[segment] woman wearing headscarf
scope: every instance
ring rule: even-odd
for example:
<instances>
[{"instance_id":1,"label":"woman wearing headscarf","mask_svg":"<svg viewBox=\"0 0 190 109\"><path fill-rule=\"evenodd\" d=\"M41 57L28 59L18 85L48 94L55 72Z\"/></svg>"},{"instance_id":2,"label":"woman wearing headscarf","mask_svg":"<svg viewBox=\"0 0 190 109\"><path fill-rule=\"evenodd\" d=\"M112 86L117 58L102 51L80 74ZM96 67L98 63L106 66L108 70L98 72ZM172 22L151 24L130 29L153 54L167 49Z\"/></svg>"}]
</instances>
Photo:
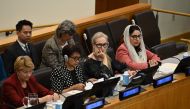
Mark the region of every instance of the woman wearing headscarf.
<instances>
[{"instance_id":1,"label":"woman wearing headscarf","mask_svg":"<svg viewBox=\"0 0 190 109\"><path fill-rule=\"evenodd\" d=\"M145 48L145 44L144 44L142 32L139 26L137 25L129 25L125 28L124 33L124 41L119 47L116 52L116 60L120 61L122 63L127 64L130 69L135 70L140 70L157 65L160 60L160 58L155 54Z\"/></svg>"}]
</instances>

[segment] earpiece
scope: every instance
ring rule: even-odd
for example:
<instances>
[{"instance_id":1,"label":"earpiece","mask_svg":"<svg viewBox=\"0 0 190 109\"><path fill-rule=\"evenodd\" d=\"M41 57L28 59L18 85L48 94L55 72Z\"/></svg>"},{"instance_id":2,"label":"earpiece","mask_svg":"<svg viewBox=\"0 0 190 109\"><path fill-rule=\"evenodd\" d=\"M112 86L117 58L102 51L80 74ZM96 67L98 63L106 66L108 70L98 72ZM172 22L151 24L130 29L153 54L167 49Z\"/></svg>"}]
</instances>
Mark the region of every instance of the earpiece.
<instances>
[{"instance_id":1,"label":"earpiece","mask_svg":"<svg viewBox=\"0 0 190 109\"><path fill-rule=\"evenodd\" d=\"M68 55L65 54L64 57L65 62L68 62Z\"/></svg>"}]
</instances>

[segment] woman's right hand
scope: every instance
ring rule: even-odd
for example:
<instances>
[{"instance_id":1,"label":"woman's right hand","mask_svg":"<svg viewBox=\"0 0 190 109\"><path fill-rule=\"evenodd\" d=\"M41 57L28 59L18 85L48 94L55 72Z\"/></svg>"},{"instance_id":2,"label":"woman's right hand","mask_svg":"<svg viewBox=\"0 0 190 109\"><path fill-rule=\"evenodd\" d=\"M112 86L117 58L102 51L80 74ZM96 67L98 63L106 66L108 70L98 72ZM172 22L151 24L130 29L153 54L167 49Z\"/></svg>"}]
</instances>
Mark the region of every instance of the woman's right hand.
<instances>
[{"instance_id":1,"label":"woman's right hand","mask_svg":"<svg viewBox=\"0 0 190 109\"><path fill-rule=\"evenodd\" d=\"M53 100L53 95L46 95L46 96L39 98L39 103L41 103L48 102Z\"/></svg>"},{"instance_id":2,"label":"woman's right hand","mask_svg":"<svg viewBox=\"0 0 190 109\"><path fill-rule=\"evenodd\" d=\"M85 87L85 84L81 83L77 83L79 84L76 84L72 86L71 86L73 90L79 90L83 91Z\"/></svg>"}]
</instances>

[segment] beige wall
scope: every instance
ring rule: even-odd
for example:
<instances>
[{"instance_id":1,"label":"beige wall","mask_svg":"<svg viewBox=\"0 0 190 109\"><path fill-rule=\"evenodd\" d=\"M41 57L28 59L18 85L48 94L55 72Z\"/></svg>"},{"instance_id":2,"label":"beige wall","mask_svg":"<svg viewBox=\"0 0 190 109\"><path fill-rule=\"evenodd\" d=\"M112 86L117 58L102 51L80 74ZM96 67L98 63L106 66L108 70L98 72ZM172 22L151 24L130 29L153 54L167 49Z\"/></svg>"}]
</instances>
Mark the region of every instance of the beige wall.
<instances>
[{"instance_id":1,"label":"beige wall","mask_svg":"<svg viewBox=\"0 0 190 109\"><path fill-rule=\"evenodd\" d=\"M82 18L89 16L94 15L95 11L95 0L0 0L0 14L1 12L0 21L0 29L16 28L15 27L15 25L19 19L27 19L31 20L34 24L35 25L49 24L54 23L58 23L65 19L72 19L70 20ZM189 32L190 30L190 17L185 17L177 16L173 17L173 15L167 14L159 14L159 25L162 37L167 37L177 35L185 32ZM176 11L190 13L190 4L189 0L169 0L171 1L163 0L140 0L140 2L151 3L153 8L157 8Z\"/></svg>"},{"instance_id":2,"label":"beige wall","mask_svg":"<svg viewBox=\"0 0 190 109\"><path fill-rule=\"evenodd\" d=\"M65 19L69 19L74 20L72 19L77 19L89 16L94 15L95 11L95 0L0 0L0 29L4 29L15 28L15 24L18 23L16 22L22 19L27 19L31 20L34 24L35 25L48 24L54 23L58 23Z\"/></svg>"},{"instance_id":3,"label":"beige wall","mask_svg":"<svg viewBox=\"0 0 190 109\"><path fill-rule=\"evenodd\" d=\"M174 36L182 33L189 32L190 32L190 17L176 16L174 16L170 14L165 14L161 13L160 15L159 13L159 27L161 32L161 36L165 38L165 37ZM151 4L153 8L158 8L162 9L175 11L180 12L190 13L190 1L188 0L141 0L139 1L149 3Z\"/></svg>"}]
</instances>

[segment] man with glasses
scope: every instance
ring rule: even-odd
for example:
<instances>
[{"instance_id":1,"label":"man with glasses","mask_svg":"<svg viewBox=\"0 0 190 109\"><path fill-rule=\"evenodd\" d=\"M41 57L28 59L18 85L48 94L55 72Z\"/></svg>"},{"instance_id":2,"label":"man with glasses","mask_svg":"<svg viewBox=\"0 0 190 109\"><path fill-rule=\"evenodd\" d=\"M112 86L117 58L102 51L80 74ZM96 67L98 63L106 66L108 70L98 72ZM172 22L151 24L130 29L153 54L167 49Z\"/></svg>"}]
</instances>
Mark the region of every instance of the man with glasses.
<instances>
[{"instance_id":1,"label":"man with glasses","mask_svg":"<svg viewBox=\"0 0 190 109\"><path fill-rule=\"evenodd\" d=\"M52 38L48 39L42 51L42 62L41 66L42 66L46 65L44 66L51 67L53 69L54 69L58 66L62 65L64 63L64 59L62 55L62 49L67 45L74 45L75 43L73 39L73 38L76 33L76 27L74 23L68 20L66 20L62 22L58 27L55 32L55 34Z\"/></svg>"},{"instance_id":2,"label":"man with glasses","mask_svg":"<svg viewBox=\"0 0 190 109\"><path fill-rule=\"evenodd\" d=\"M29 44L32 34L32 22L31 22L27 20L22 20L18 22L16 26L16 33L18 37L17 41L15 42L10 46L6 49L4 55L3 55L6 72L10 74L7 75L14 73L14 62L18 56L22 56L27 55L31 58L35 66L35 70L37 68L39 63L36 62L38 62L37 55L36 51L34 47L30 42Z\"/></svg>"}]
</instances>

